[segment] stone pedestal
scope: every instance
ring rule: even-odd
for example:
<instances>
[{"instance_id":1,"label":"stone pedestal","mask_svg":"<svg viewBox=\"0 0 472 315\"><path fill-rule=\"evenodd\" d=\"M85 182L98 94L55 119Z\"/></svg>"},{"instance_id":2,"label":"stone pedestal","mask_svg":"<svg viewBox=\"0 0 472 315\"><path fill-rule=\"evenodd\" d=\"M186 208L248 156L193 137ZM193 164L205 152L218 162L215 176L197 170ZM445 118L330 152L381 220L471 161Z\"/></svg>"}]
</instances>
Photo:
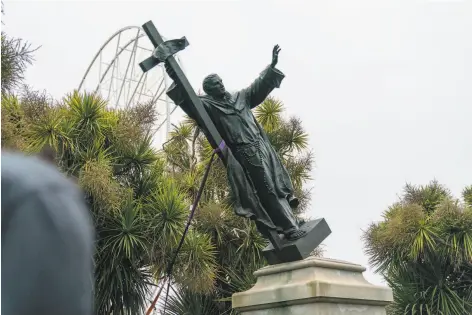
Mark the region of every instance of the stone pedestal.
<instances>
[{"instance_id":1,"label":"stone pedestal","mask_svg":"<svg viewBox=\"0 0 472 315\"><path fill-rule=\"evenodd\" d=\"M310 258L304 260L265 267L255 272L257 281L253 288L245 292L237 293L232 296L232 304L234 309L240 311L242 315L355 315L386 315L385 307L393 300L391 289L385 287L372 285L365 280L362 273L367 269L359 265L337 260L314 258Z\"/></svg>"}]
</instances>

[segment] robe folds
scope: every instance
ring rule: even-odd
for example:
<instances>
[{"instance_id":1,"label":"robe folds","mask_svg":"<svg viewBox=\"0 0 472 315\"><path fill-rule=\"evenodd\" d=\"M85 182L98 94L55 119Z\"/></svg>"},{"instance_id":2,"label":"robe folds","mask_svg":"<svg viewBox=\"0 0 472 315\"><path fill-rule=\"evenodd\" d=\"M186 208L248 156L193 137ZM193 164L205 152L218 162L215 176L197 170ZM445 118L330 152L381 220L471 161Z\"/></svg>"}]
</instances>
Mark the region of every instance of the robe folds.
<instances>
[{"instance_id":1,"label":"robe folds","mask_svg":"<svg viewBox=\"0 0 472 315\"><path fill-rule=\"evenodd\" d=\"M227 92L224 98L218 99L205 95L199 97L216 128L225 142L229 149L226 165L228 179L234 210L237 215L255 220L258 228L263 235L267 235L267 229L276 230L282 233L287 233L297 228L297 224L287 200L288 197L293 195L293 186L288 173L270 142L265 132L255 119L252 109L262 103L270 93L274 89L279 87L284 77L283 73L277 69L268 66L249 87L231 94ZM181 87L173 83L167 92L168 96L179 106L184 110L189 117L195 120L203 132L208 136L208 132L203 122L198 119L193 106L185 97Z\"/></svg>"}]
</instances>

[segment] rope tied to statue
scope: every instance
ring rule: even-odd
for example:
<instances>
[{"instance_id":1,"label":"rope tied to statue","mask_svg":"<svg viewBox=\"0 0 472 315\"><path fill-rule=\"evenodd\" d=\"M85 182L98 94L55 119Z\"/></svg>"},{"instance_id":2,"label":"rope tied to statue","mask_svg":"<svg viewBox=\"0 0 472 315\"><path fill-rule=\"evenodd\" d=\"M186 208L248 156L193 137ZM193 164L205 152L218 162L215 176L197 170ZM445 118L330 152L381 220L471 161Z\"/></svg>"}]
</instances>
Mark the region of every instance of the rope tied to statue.
<instances>
[{"instance_id":1,"label":"rope tied to statue","mask_svg":"<svg viewBox=\"0 0 472 315\"><path fill-rule=\"evenodd\" d=\"M197 194L192 205L188 220L186 224L185 228L178 245L166 270L165 277L162 285L154 300L145 315L150 315L156 304L162 290L167 281L167 288L165 297L163 314L165 314L170 286L171 279L173 267L177 258L179 252L182 246L189 229L195 213L197 207L203 193L204 188L210 172L211 166L213 162L215 155L219 152L223 152L226 146L225 142L221 140L221 142L216 149L214 149L209 162L206 167L204 175Z\"/></svg>"}]
</instances>

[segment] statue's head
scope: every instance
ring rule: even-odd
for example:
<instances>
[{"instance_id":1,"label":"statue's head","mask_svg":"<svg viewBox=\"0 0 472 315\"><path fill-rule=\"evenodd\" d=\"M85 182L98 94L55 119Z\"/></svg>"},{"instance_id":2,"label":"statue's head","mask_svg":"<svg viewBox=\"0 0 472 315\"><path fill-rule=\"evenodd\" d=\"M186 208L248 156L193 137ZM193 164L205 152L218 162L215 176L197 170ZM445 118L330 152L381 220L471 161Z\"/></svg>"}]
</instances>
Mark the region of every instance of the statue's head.
<instances>
[{"instance_id":1,"label":"statue's head","mask_svg":"<svg viewBox=\"0 0 472 315\"><path fill-rule=\"evenodd\" d=\"M206 94L215 97L221 97L225 95L226 91L221 78L216 74L209 74L203 81L203 89Z\"/></svg>"}]
</instances>

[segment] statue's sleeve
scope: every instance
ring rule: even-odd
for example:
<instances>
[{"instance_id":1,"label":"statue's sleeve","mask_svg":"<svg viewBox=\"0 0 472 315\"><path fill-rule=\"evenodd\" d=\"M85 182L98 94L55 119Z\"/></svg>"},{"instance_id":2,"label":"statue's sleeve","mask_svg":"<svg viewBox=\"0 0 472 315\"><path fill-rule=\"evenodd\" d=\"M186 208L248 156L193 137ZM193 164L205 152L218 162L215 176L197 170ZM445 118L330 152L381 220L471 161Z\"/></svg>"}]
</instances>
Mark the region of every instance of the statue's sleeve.
<instances>
[{"instance_id":1,"label":"statue's sleeve","mask_svg":"<svg viewBox=\"0 0 472 315\"><path fill-rule=\"evenodd\" d=\"M246 98L248 105L252 108L256 107L264 101L267 97L275 88L279 88L281 83L285 76L281 71L275 68L269 66L265 69L257 79L245 90L246 94Z\"/></svg>"},{"instance_id":2,"label":"statue's sleeve","mask_svg":"<svg viewBox=\"0 0 472 315\"><path fill-rule=\"evenodd\" d=\"M173 82L172 84L167 91L167 94L172 101L178 106L191 118L195 120L196 120L197 115L196 117L193 107L192 109L192 104L188 101L181 87Z\"/></svg>"},{"instance_id":3,"label":"statue's sleeve","mask_svg":"<svg viewBox=\"0 0 472 315\"><path fill-rule=\"evenodd\" d=\"M174 82L168 89L167 94L177 106L179 106L191 119L195 120L199 127L207 137L208 133L202 122L198 117L192 104L187 98L184 93L181 87Z\"/></svg>"}]
</instances>

